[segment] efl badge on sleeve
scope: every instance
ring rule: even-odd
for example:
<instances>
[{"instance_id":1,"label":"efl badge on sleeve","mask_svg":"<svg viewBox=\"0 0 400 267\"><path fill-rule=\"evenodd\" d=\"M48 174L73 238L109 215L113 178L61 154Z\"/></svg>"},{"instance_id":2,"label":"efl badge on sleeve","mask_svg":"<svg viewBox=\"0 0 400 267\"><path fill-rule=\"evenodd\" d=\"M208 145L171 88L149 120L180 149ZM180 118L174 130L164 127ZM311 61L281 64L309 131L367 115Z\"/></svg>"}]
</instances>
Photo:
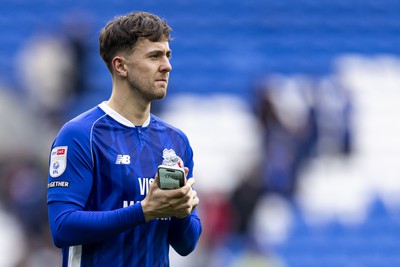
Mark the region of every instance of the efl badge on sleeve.
<instances>
[{"instance_id":1,"label":"efl badge on sleeve","mask_svg":"<svg viewBox=\"0 0 400 267\"><path fill-rule=\"evenodd\" d=\"M52 149L51 154L50 164L49 173L51 177L56 178L63 174L66 168L67 160L67 151L68 147L66 146L59 146L61 147L56 147Z\"/></svg>"}]
</instances>

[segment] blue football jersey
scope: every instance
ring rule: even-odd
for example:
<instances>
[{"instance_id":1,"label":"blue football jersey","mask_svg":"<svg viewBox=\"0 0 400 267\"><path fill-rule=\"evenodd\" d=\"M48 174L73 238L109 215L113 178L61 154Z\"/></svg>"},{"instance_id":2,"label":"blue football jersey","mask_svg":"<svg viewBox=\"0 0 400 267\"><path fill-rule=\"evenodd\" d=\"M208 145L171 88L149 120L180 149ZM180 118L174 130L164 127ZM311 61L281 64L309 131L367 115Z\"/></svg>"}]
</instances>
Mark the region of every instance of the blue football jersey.
<instances>
[{"instance_id":1,"label":"blue football jersey","mask_svg":"<svg viewBox=\"0 0 400 267\"><path fill-rule=\"evenodd\" d=\"M188 178L192 177L193 163L193 153L187 137L182 131L164 122L152 114L142 127L136 126L109 107L104 102L68 122L62 127L51 148L48 181L48 200L50 225L53 235L59 230L58 220L64 213L65 222L70 225L62 235L62 240L63 266L169 266L169 245L180 233L180 228L191 227L195 230L192 237L197 241L201 230L200 222L196 210L183 220L172 218L157 219L146 223L139 203L145 198L159 166L163 161L163 149L171 149L182 159L185 166L189 168ZM123 231L113 234L114 229L107 230L107 224L112 224L114 219L107 218L108 213L99 213L117 210L125 212L132 207L131 217L121 218L121 214L114 215L115 220L136 221L134 227L125 227ZM71 211L70 207L85 212L73 219L65 215ZM100 216L98 220L91 220L89 225L82 226L86 216Z\"/></svg>"}]
</instances>

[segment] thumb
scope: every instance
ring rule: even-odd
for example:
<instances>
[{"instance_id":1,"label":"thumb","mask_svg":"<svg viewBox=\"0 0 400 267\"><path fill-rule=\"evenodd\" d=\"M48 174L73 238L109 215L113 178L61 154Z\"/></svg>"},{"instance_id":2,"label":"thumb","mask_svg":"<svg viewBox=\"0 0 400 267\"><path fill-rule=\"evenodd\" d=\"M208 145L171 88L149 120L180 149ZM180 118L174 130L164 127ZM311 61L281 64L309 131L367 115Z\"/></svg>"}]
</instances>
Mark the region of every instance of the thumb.
<instances>
[{"instance_id":1,"label":"thumb","mask_svg":"<svg viewBox=\"0 0 400 267\"><path fill-rule=\"evenodd\" d=\"M155 175L153 183L151 183L150 187L154 186L159 187L159 180L158 173L155 174L157 175Z\"/></svg>"}]
</instances>

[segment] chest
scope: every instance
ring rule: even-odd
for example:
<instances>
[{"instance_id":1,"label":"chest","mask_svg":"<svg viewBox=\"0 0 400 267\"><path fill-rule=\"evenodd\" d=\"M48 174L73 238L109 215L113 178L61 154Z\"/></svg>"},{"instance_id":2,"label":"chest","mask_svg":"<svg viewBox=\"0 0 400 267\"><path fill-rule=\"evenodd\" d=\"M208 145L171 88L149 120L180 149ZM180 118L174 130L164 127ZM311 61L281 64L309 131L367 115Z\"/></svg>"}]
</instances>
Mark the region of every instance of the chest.
<instances>
[{"instance_id":1,"label":"chest","mask_svg":"<svg viewBox=\"0 0 400 267\"><path fill-rule=\"evenodd\" d=\"M156 138L149 133L136 131L123 131L111 134L108 136L97 136L93 141L93 162L94 160L93 188L92 192L96 200L96 206L102 205L102 209L111 209L133 204L144 199L148 192L150 185L153 181L158 167L162 162L163 149L167 148L178 149L171 140Z\"/></svg>"}]
</instances>

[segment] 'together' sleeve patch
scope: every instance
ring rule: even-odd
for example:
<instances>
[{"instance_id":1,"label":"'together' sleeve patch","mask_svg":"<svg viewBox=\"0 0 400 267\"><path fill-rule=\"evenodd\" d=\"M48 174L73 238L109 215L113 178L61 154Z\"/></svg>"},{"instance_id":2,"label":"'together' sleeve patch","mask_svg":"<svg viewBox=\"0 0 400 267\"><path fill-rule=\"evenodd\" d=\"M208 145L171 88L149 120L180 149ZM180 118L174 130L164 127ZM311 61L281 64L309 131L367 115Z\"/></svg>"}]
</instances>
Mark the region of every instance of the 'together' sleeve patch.
<instances>
[{"instance_id":1,"label":"'together' sleeve patch","mask_svg":"<svg viewBox=\"0 0 400 267\"><path fill-rule=\"evenodd\" d=\"M61 147L56 147L52 149L51 153L50 164L49 173L51 177L56 178L62 175L66 168L67 162L67 151L68 147L66 146L59 146Z\"/></svg>"}]
</instances>

